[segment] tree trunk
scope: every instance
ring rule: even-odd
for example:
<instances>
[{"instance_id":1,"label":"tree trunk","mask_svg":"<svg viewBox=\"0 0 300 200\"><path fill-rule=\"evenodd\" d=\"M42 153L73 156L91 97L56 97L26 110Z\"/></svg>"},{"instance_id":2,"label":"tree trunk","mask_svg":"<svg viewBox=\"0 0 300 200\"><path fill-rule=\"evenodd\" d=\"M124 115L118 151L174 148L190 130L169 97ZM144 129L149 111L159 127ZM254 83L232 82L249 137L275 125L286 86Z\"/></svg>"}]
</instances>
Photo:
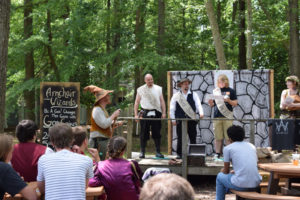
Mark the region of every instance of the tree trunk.
<instances>
[{"instance_id":1,"label":"tree trunk","mask_svg":"<svg viewBox=\"0 0 300 200\"><path fill-rule=\"evenodd\" d=\"M143 0L138 7L136 13L136 20L135 29L134 34L135 32L135 41L136 45L135 54L137 56L139 56L139 54L143 54L144 48L144 41L143 37L145 30L145 20L146 10L147 0ZM143 76L142 71L143 73L143 67L139 65L136 65L135 68L135 85L134 98L136 95L136 91L139 86L142 85L143 81Z\"/></svg>"},{"instance_id":2,"label":"tree trunk","mask_svg":"<svg viewBox=\"0 0 300 200\"><path fill-rule=\"evenodd\" d=\"M245 0L239 0L239 21L240 19L239 28L240 33L239 38L239 57L238 61L239 65L239 69L245 69L247 68L246 59L246 40L245 31L246 27L245 20Z\"/></svg>"},{"instance_id":3,"label":"tree trunk","mask_svg":"<svg viewBox=\"0 0 300 200\"><path fill-rule=\"evenodd\" d=\"M64 19L64 24L65 22L70 16L70 9L69 2L68 0L63 3L65 3L64 8L65 8L65 12L63 13L61 17ZM69 31L67 36L63 36L64 40L64 46L66 46L66 48L69 44Z\"/></svg>"},{"instance_id":4,"label":"tree trunk","mask_svg":"<svg viewBox=\"0 0 300 200\"><path fill-rule=\"evenodd\" d=\"M4 133L5 121L6 123L5 116L5 106L6 86L7 59L8 53L8 48L9 32L10 12L10 0L1 0L0 3L0 133Z\"/></svg>"},{"instance_id":5,"label":"tree trunk","mask_svg":"<svg viewBox=\"0 0 300 200\"><path fill-rule=\"evenodd\" d=\"M111 50L111 16L110 12L111 6L111 1L109 0L107 0L107 13L106 30L106 52L108 56L110 52ZM112 73L111 63L109 61L106 66L106 70L107 70L108 77L111 77Z\"/></svg>"},{"instance_id":6,"label":"tree trunk","mask_svg":"<svg viewBox=\"0 0 300 200\"><path fill-rule=\"evenodd\" d=\"M247 0L247 69L251 69L253 68L252 55L252 4L251 0Z\"/></svg>"},{"instance_id":7,"label":"tree trunk","mask_svg":"<svg viewBox=\"0 0 300 200\"><path fill-rule=\"evenodd\" d=\"M164 42L165 36L165 0L158 0L158 23L157 42L157 52L160 56L164 56L165 54L165 40ZM166 74L167 71L166 66L162 65L159 67L160 71L158 74L158 84L164 88L166 88L167 85ZM164 97L166 97L165 93L163 93L164 95Z\"/></svg>"},{"instance_id":8,"label":"tree trunk","mask_svg":"<svg viewBox=\"0 0 300 200\"><path fill-rule=\"evenodd\" d=\"M157 51L159 55L164 55L165 53L164 37L165 35L165 1L163 0L158 0L158 32L157 47Z\"/></svg>"},{"instance_id":9,"label":"tree trunk","mask_svg":"<svg viewBox=\"0 0 300 200\"><path fill-rule=\"evenodd\" d=\"M217 21L213 5L213 0L206 0L206 2L205 4L207 13L212 31L213 38L216 51L217 58L220 69L227 69L226 63L226 59L223 46L221 37L218 24Z\"/></svg>"},{"instance_id":10,"label":"tree trunk","mask_svg":"<svg viewBox=\"0 0 300 200\"><path fill-rule=\"evenodd\" d=\"M120 51L121 27L121 4L120 6L121 0L114 0L114 14L113 29L114 33L113 44L112 46L115 53L115 57L113 59L113 64L111 74L111 78L110 76L111 82L113 84L111 84L115 91L114 94L113 99L113 103L115 106L118 102L119 81L119 80L117 76L120 65L120 61L121 63L120 55Z\"/></svg>"},{"instance_id":11,"label":"tree trunk","mask_svg":"<svg viewBox=\"0 0 300 200\"><path fill-rule=\"evenodd\" d=\"M222 12L222 8L221 1L219 0L217 0L217 23L220 24L221 22Z\"/></svg>"},{"instance_id":12,"label":"tree trunk","mask_svg":"<svg viewBox=\"0 0 300 200\"><path fill-rule=\"evenodd\" d=\"M289 51L290 73L300 77L300 70L299 63L300 65L299 58L300 60L299 49L299 28L298 9L298 0L289 0L289 21L290 29L289 34L290 38Z\"/></svg>"},{"instance_id":13,"label":"tree trunk","mask_svg":"<svg viewBox=\"0 0 300 200\"><path fill-rule=\"evenodd\" d=\"M24 0L24 39L26 40L30 38L33 34L33 28L32 9L33 9L32 0ZM25 117L28 119L35 120L35 115L34 111L35 107L35 93L34 89L30 90L25 90L24 92L25 106ZM32 47L31 49L26 52L25 53L25 81L29 80L34 78L34 55Z\"/></svg>"},{"instance_id":14,"label":"tree trunk","mask_svg":"<svg viewBox=\"0 0 300 200\"><path fill-rule=\"evenodd\" d=\"M51 22L51 14L49 9L47 9L47 20L46 24L47 28L46 26L48 33L48 39L49 45L48 43L47 48L50 64L51 68L53 69L56 77L56 81L60 81L60 77L58 68L56 64L55 59L52 52L52 39Z\"/></svg>"}]
</instances>

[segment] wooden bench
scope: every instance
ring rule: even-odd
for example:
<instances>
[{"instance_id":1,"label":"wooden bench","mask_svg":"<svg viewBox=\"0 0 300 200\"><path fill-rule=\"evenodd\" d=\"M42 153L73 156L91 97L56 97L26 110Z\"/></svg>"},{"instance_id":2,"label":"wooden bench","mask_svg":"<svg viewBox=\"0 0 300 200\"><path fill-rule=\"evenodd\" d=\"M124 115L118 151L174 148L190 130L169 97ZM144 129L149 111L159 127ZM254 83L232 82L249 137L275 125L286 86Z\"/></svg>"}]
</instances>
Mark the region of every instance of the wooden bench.
<instances>
[{"instance_id":1,"label":"wooden bench","mask_svg":"<svg viewBox=\"0 0 300 200\"><path fill-rule=\"evenodd\" d=\"M234 194L236 194L236 199L239 200L273 200L300 200L300 197L292 196L281 196L277 195L263 194L255 192L239 191L233 190L229 190Z\"/></svg>"},{"instance_id":2,"label":"wooden bench","mask_svg":"<svg viewBox=\"0 0 300 200\"><path fill-rule=\"evenodd\" d=\"M104 187L102 186L98 187L88 187L86 190L86 200L91 200L98 199L99 196L105 193ZM4 197L4 200L25 200L25 199L21 194L17 194L13 197L12 197L8 194L6 193ZM38 199L42 199L40 196Z\"/></svg>"}]
</instances>

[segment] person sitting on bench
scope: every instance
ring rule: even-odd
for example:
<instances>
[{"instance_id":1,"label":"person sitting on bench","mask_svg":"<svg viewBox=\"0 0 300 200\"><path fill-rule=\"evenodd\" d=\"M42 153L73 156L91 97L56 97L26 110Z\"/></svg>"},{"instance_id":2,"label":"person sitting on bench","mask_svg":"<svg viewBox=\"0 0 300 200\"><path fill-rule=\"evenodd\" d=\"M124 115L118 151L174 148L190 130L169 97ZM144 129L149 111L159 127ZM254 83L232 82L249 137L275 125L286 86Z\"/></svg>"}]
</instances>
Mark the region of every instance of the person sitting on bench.
<instances>
[{"instance_id":1,"label":"person sitting on bench","mask_svg":"<svg viewBox=\"0 0 300 200\"><path fill-rule=\"evenodd\" d=\"M241 191L246 191L258 187L262 179L258 171L257 164L258 158L257 160L256 147L248 142L243 141L245 136L245 132L243 128L239 126L234 125L228 128L227 133L229 138L230 144L224 148L224 167L218 175L216 181L216 200L224 200L227 192L231 189ZM230 173L230 161L232 164L233 169Z\"/></svg>"}]
</instances>

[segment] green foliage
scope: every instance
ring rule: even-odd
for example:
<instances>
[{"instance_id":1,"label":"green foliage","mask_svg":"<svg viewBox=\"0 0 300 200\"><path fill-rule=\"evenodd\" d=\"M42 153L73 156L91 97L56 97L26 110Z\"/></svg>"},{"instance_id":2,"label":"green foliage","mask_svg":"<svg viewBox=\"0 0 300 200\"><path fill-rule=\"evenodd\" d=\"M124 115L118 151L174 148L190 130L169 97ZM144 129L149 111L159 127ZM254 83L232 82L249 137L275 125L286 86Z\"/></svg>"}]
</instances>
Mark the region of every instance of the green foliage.
<instances>
[{"instance_id":1,"label":"green foliage","mask_svg":"<svg viewBox=\"0 0 300 200\"><path fill-rule=\"evenodd\" d=\"M17 0L12 0L11 25L10 29L8 75L7 88L7 116L16 114L24 89L38 90L40 81L56 81L55 71L51 67L47 47L50 46L60 75L60 81L68 81L81 82L81 103L89 106L93 105L94 97L90 94L82 92L82 88L91 84L108 89L112 89L126 93L125 101L116 106L125 107L133 102L134 74L135 67L139 66L143 68L143 73L152 72L157 82L162 72L170 70L204 70L217 68L216 55L211 32L203 1L189 0L175 0L165 1L165 33L164 40L165 52L164 56L157 54L158 10L157 0L121 1L117 17L114 11L114 4L115 0L111 0L110 10L107 9L107 0L59 0L53 1L33 0L33 36L25 41L23 34L23 1ZM262 0L263 6L257 0L253 0L253 63L255 68L275 69L275 100L277 105L279 100L280 92L284 87L284 79L288 74L288 35L289 25L287 21L287 0L283 1ZM228 65L233 69L238 69L238 12L233 21L233 4L237 0L220 0L215 2L216 13L220 12L219 24ZM145 30L140 37L143 47L137 50L135 30L136 21L136 11L143 2L147 2L145 14ZM24 82L24 54L34 48L35 79ZM49 41L49 30L46 23L47 19L47 9L51 14L51 24L52 42ZM120 61L115 74L110 74L114 61L119 55ZM115 34L120 34L120 47L113 49L114 39ZM126 90L115 86L116 82L127 84ZM112 26L120 19L120 27ZM110 49L107 49L107 42L110 42ZM35 92L38 100L39 92Z\"/></svg>"}]
</instances>

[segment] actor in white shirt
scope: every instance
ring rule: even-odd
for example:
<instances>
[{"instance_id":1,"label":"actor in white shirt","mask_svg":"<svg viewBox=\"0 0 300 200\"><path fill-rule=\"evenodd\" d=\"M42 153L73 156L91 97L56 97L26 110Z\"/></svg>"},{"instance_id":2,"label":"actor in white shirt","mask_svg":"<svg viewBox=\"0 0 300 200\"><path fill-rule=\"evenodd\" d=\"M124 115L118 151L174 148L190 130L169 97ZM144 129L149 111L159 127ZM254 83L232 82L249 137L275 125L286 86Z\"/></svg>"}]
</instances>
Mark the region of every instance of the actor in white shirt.
<instances>
[{"instance_id":1,"label":"actor in white shirt","mask_svg":"<svg viewBox=\"0 0 300 200\"><path fill-rule=\"evenodd\" d=\"M159 86L154 84L152 74L146 74L144 79L146 84L138 88L134 108L135 118L139 118L138 111L139 105L141 105L142 113L142 118L166 118L166 108L165 103L162 92L162 88ZM156 157L161 158L165 157L160 153L160 144L161 136L160 132L161 128L161 120L141 120L140 124L141 124L140 142L141 148L140 158L145 158L145 150L147 141L150 137L150 131L151 129L153 139L155 143L156 151Z\"/></svg>"},{"instance_id":2,"label":"actor in white shirt","mask_svg":"<svg viewBox=\"0 0 300 200\"><path fill-rule=\"evenodd\" d=\"M183 118L198 119L196 113L199 113L200 118L203 118L204 114L200 99L199 99L198 95L190 90L189 86L191 82L188 78L182 78L176 85L181 89L172 96L170 104L170 116L172 119L177 118ZM177 148L177 158L180 159L182 155L182 120L173 120L172 123L175 127L176 124L176 130L178 139ZM196 127L199 121L188 121L188 133L190 141L190 144L196 144L196 138L197 132Z\"/></svg>"}]
</instances>

